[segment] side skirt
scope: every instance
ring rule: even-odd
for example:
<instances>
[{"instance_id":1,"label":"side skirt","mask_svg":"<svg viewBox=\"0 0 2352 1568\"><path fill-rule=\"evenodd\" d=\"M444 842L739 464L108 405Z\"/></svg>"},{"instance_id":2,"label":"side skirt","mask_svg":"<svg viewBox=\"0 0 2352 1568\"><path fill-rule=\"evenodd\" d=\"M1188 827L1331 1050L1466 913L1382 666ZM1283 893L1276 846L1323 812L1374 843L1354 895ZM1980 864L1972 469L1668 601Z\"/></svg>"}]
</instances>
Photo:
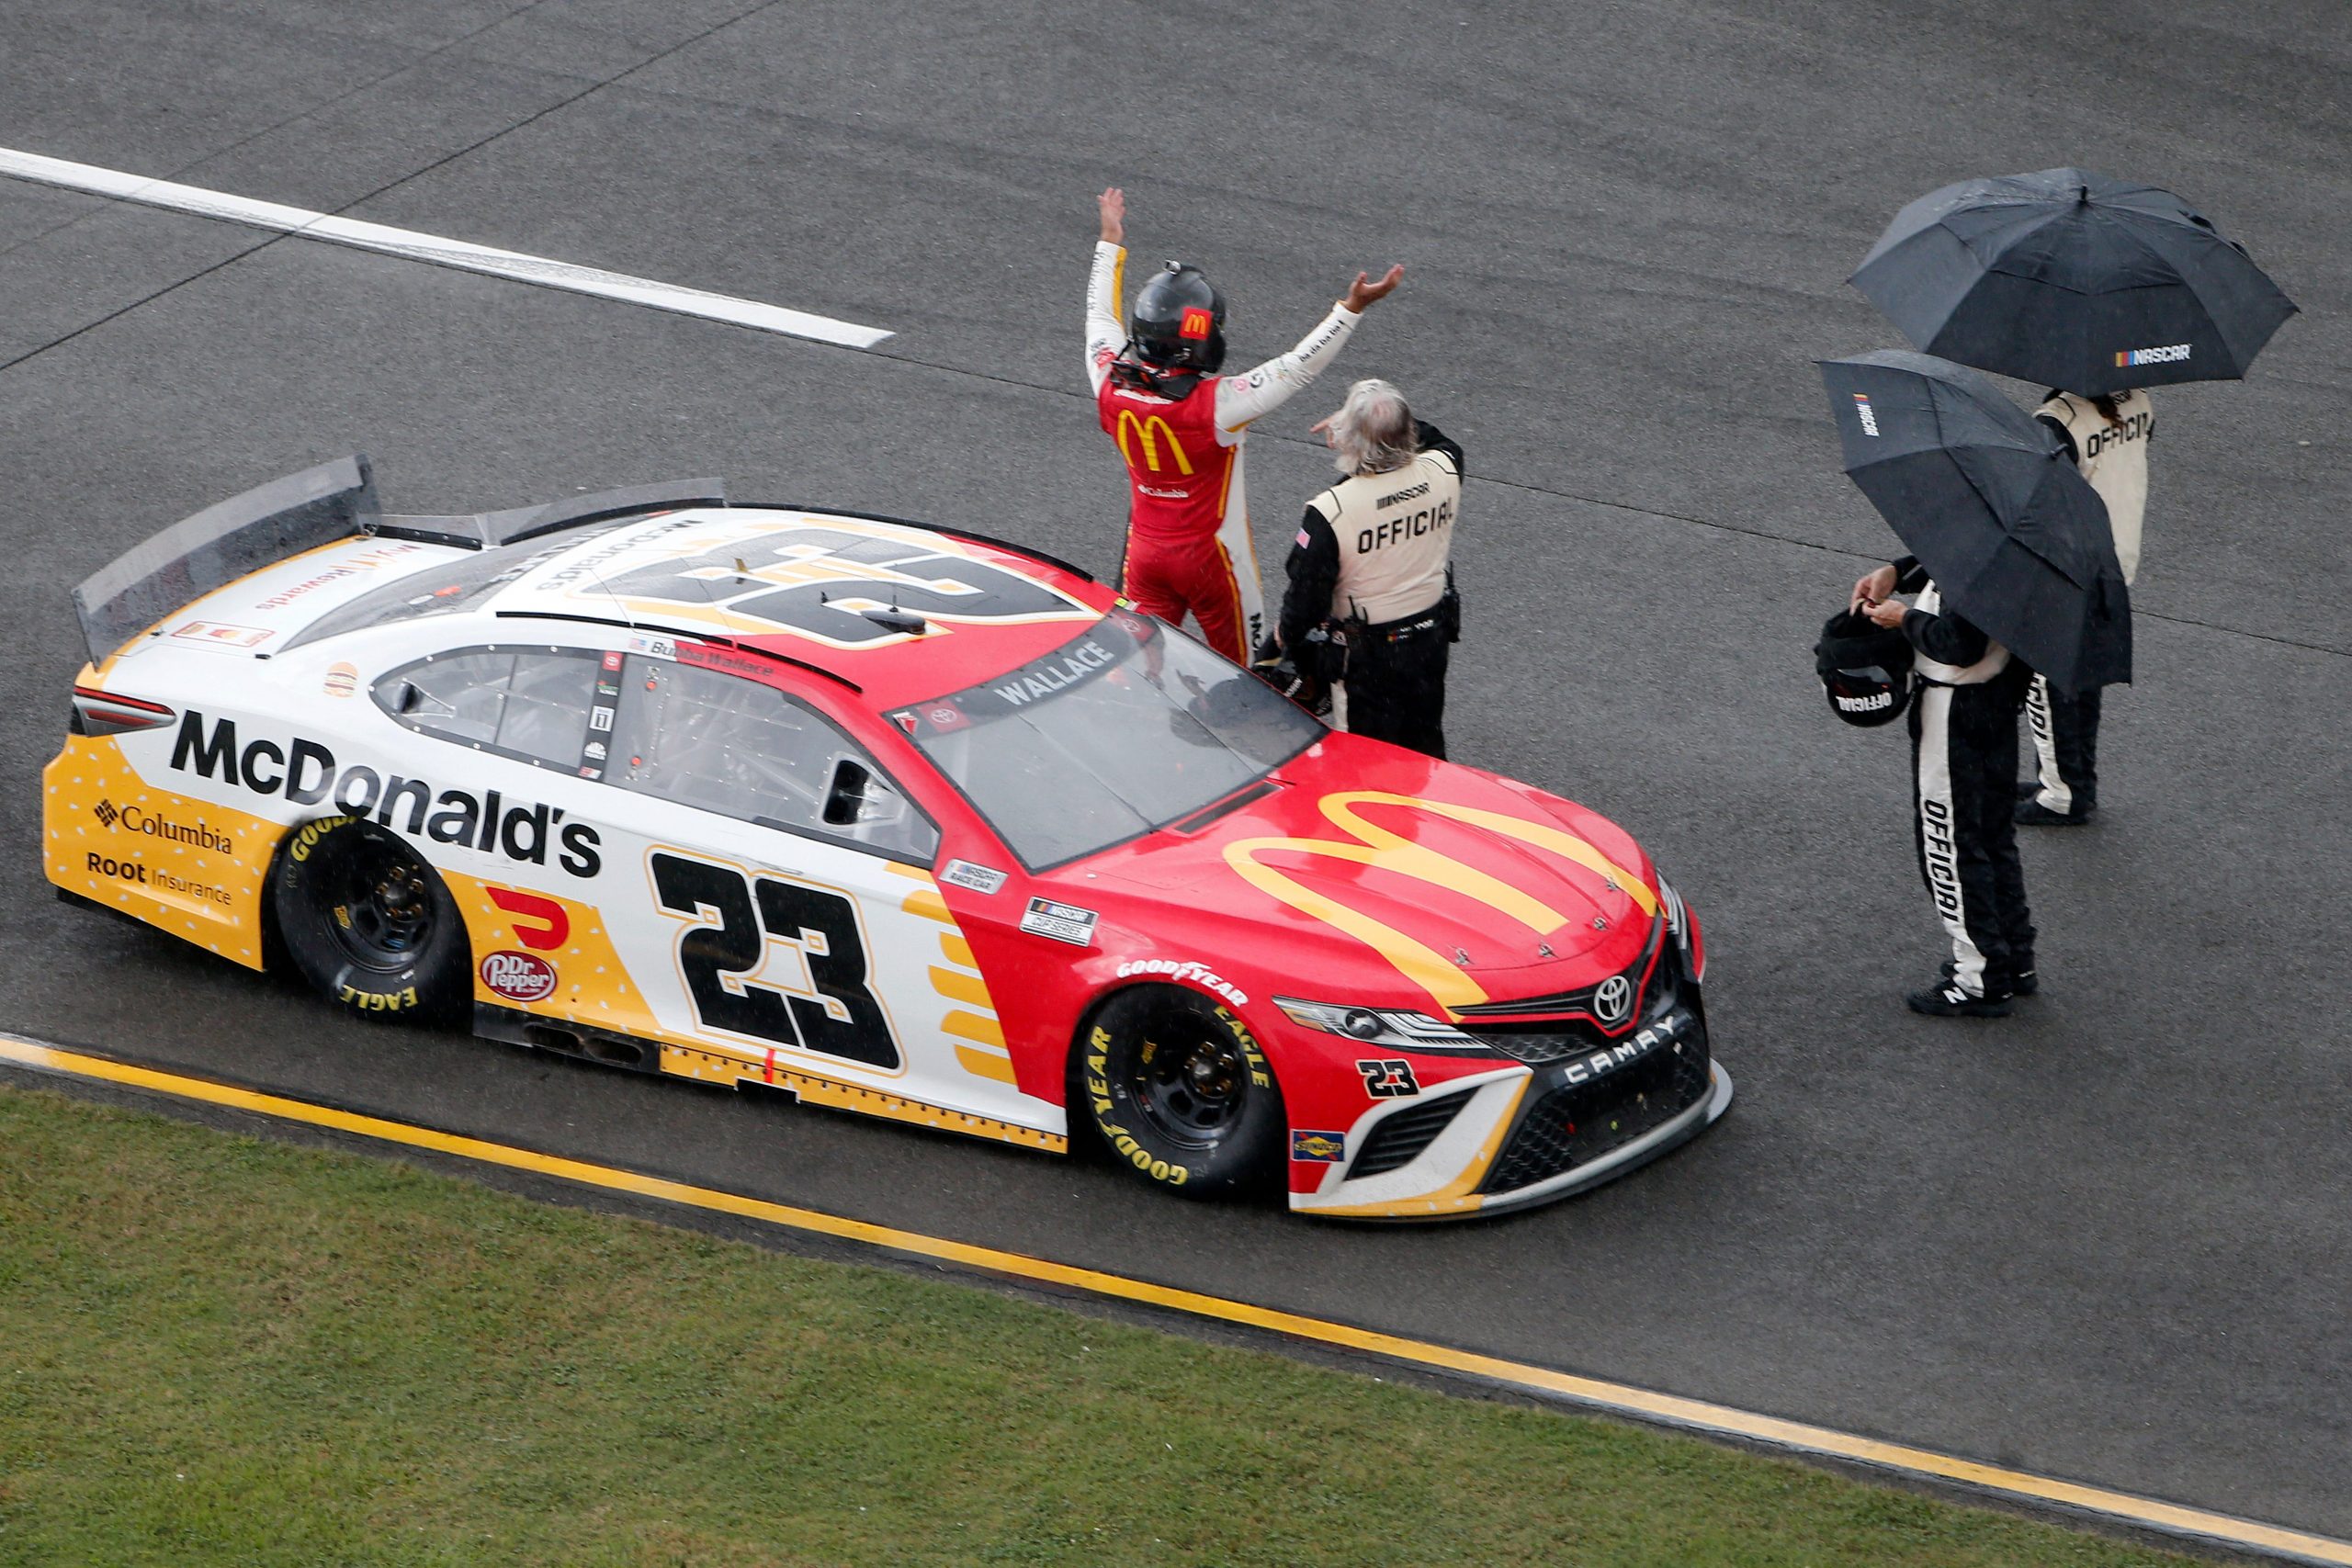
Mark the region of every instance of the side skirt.
<instances>
[{"instance_id":1,"label":"side skirt","mask_svg":"<svg viewBox=\"0 0 2352 1568\"><path fill-rule=\"evenodd\" d=\"M1068 1153L1069 1140L1065 1135L931 1104L892 1093L818 1077L774 1061L755 1062L717 1052L647 1040L477 1001L473 1010L473 1030L478 1035L650 1074L674 1076L721 1086L780 1092L798 1101L1057 1153Z\"/></svg>"}]
</instances>

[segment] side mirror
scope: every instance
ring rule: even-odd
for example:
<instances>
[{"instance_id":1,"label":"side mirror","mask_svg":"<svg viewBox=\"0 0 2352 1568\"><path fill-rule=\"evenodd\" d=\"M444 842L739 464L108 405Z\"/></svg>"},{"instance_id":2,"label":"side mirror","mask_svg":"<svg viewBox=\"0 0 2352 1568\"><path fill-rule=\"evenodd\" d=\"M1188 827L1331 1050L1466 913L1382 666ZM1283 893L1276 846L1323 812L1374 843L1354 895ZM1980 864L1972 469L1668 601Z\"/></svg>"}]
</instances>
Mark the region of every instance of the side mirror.
<instances>
[{"instance_id":1,"label":"side mirror","mask_svg":"<svg viewBox=\"0 0 2352 1568\"><path fill-rule=\"evenodd\" d=\"M419 689L411 682L402 680L390 694L390 706L393 713L404 715L412 712L420 705L421 695Z\"/></svg>"}]
</instances>

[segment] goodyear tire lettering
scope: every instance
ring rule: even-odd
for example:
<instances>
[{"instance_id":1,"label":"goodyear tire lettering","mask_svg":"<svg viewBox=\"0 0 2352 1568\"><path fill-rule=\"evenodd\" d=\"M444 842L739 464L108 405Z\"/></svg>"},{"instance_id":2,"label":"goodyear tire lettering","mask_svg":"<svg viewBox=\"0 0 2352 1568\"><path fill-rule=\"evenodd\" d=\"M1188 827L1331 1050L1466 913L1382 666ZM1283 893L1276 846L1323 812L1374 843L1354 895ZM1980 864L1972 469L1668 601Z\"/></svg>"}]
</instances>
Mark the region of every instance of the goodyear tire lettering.
<instances>
[{"instance_id":1,"label":"goodyear tire lettering","mask_svg":"<svg viewBox=\"0 0 2352 1568\"><path fill-rule=\"evenodd\" d=\"M1114 1164L1164 1187L1184 1190L1188 1196L1207 1197L1254 1184L1275 1174L1287 1125L1279 1086L1262 1049L1236 1013L1182 986L1154 983L1123 988L1103 1004L1073 1051L1072 1096L1082 1095L1104 1150Z\"/></svg>"}]
</instances>

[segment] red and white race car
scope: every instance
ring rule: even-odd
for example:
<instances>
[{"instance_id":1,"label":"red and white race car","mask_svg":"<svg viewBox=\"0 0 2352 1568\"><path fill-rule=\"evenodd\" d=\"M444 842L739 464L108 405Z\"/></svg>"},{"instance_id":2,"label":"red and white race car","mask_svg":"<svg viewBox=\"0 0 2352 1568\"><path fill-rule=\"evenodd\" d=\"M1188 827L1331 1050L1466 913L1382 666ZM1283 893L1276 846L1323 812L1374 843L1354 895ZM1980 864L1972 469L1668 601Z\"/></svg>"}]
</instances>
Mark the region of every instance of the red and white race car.
<instances>
[{"instance_id":1,"label":"red and white race car","mask_svg":"<svg viewBox=\"0 0 2352 1568\"><path fill-rule=\"evenodd\" d=\"M728 505L708 481L454 519L381 516L362 459L295 474L179 524L83 583L75 597L91 647L64 750L45 771L46 871L64 897L130 916L256 970L280 953L334 1002L363 1015L458 1019L493 1038L1061 1152L1086 1136L1147 1179L1195 1195L1284 1177L1292 1208L1329 1215L1406 1220L1492 1212L1556 1197L1622 1172L1691 1136L1725 1111L1733 1087L1708 1050L1700 925L1629 836L1596 814L1519 783L1328 730L1258 681L1051 558L963 532L807 509Z\"/></svg>"}]
</instances>

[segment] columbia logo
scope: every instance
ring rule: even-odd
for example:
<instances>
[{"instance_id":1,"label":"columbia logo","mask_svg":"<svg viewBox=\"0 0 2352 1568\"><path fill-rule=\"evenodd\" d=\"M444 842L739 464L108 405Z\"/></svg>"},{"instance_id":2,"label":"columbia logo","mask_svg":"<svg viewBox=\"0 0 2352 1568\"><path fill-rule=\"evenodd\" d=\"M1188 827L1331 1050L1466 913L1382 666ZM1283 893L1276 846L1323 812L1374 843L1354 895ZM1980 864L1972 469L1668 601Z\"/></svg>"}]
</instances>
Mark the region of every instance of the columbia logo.
<instances>
[{"instance_id":1,"label":"columbia logo","mask_svg":"<svg viewBox=\"0 0 2352 1568\"><path fill-rule=\"evenodd\" d=\"M1869 400L1866 395L1858 392L1852 394L1863 433L1872 437L1879 437L1881 433Z\"/></svg>"},{"instance_id":2,"label":"columbia logo","mask_svg":"<svg viewBox=\"0 0 2352 1568\"><path fill-rule=\"evenodd\" d=\"M102 799L92 810L105 827L112 828L120 815L119 810L109 800Z\"/></svg>"},{"instance_id":3,"label":"columbia logo","mask_svg":"<svg viewBox=\"0 0 2352 1568\"><path fill-rule=\"evenodd\" d=\"M2120 368L2187 361L2191 357L2192 345L2185 344L2167 345L2117 352L2114 360L2115 367Z\"/></svg>"}]
</instances>

